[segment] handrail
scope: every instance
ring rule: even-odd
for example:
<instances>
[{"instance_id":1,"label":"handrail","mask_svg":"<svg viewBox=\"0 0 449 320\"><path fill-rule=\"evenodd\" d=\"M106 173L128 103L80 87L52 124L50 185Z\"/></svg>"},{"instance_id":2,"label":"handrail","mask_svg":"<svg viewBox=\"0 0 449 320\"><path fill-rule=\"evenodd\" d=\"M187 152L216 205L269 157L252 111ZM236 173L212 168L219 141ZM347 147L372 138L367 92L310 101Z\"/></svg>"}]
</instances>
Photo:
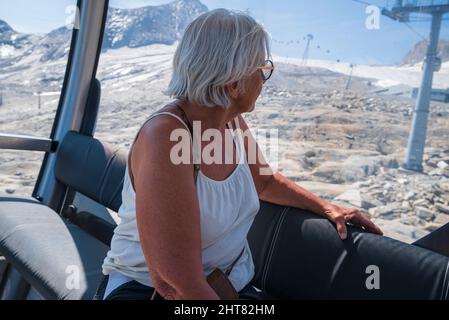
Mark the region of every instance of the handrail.
<instances>
[{"instance_id":1,"label":"handrail","mask_svg":"<svg viewBox=\"0 0 449 320\"><path fill-rule=\"evenodd\" d=\"M0 149L8 149L17 150L32 151L51 152L55 151L55 142L48 138L38 137L23 135L10 134L0 133Z\"/></svg>"}]
</instances>

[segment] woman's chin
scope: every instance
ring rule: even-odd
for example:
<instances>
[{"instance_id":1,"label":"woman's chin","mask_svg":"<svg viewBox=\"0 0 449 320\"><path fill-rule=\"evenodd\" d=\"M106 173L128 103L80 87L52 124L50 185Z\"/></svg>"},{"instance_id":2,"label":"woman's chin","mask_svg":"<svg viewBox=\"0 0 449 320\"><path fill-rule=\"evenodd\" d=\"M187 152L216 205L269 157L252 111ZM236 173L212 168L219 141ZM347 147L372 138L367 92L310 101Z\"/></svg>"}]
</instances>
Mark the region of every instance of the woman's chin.
<instances>
[{"instance_id":1,"label":"woman's chin","mask_svg":"<svg viewBox=\"0 0 449 320\"><path fill-rule=\"evenodd\" d=\"M245 113L249 113L253 111L254 111L255 107L255 103L251 105L241 105L240 109L242 114Z\"/></svg>"}]
</instances>

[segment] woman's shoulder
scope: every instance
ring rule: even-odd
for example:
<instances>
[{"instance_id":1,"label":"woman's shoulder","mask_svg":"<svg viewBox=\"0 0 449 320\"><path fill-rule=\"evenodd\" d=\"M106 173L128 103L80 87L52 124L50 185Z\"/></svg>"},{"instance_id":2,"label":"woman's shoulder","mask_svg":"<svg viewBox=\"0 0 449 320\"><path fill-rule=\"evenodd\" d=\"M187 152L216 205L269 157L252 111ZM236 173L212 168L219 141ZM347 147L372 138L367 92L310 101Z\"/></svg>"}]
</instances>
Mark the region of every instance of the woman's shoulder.
<instances>
[{"instance_id":1,"label":"woman's shoulder","mask_svg":"<svg viewBox=\"0 0 449 320\"><path fill-rule=\"evenodd\" d=\"M167 104L160 108L149 116L142 126L141 130L141 134L146 135L155 135L158 137L165 134L170 133L174 130L181 128L188 128L188 124L185 118L185 113L184 115L183 110L178 107L175 101Z\"/></svg>"},{"instance_id":2,"label":"woman's shoulder","mask_svg":"<svg viewBox=\"0 0 449 320\"><path fill-rule=\"evenodd\" d=\"M146 159L144 162L160 169L171 167L170 162L166 161L171 155L174 146L180 142L171 140L171 138L174 131L178 129L182 129L186 130L186 127L182 120L180 112L177 108L167 105L154 113L146 121L141 128L132 147L130 154L130 162L132 168L138 168L142 160ZM190 145L190 135L188 141ZM182 142L187 141L183 138Z\"/></svg>"}]
</instances>

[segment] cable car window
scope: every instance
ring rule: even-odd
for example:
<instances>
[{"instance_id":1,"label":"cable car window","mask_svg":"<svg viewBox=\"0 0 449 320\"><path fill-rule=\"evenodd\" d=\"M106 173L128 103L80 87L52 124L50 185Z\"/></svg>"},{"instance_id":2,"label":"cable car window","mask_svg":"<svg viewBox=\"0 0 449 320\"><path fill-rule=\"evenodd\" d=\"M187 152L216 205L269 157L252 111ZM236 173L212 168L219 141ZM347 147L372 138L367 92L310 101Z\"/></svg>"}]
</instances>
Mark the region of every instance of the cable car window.
<instances>
[{"instance_id":1,"label":"cable car window","mask_svg":"<svg viewBox=\"0 0 449 320\"><path fill-rule=\"evenodd\" d=\"M256 105L256 111L244 115L256 135L263 140L267 131L275 130L277 137L277 154L270 163L286 176L324 198L346 206L355 207L378 223L389 237L411 242L449 221L449 104L449 12L439 22L431 22L437 5L449 6L449 1L357 1L353 0L283 1L260 0L232 1L209 0L171 1L127 1L111 0L98 74L102 87L102 98L96 132L99 139L128 148L137 130L149 115L172 99L164 94L170 79L173 55L187 25L201 13L221 7L247 12L263 24L271 36L272 58L276 69L266 83ZM426 68L424 64L432 28L438 28L437 44L432 61L433 83L426 82L422 90L429 90L427 100L419 94ZM425 110L426 100L429 105L428 121L415 111L418 105Z\"/></svg>"},{"instance_id":2,"label":"cable car window","mask_svg":"<svg viewBox=\"0 0 449 320\"><path fill-rule=\"evenodd\" d=\"M44 0L40 1L24 0L12 1L0 0L0 134L49 138L57 109L62 86L65 74L76 12L76 0ZM44 154L44 152L0 150L0 193L30 196L37 178Z\"/></svg>"}]
</instances>

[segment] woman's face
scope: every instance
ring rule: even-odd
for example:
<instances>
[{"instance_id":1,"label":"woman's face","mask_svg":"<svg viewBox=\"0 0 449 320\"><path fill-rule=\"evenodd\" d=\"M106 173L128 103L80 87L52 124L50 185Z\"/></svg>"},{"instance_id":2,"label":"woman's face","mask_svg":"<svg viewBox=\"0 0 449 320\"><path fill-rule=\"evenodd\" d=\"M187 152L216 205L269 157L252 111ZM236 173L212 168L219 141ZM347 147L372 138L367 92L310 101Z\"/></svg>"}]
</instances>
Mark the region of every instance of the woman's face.
<instances>
[{"instance_id":1,"label":"woman's face","mask_svg":"<svg viewBox=\"0 0 449 320\"><path fill-rule=\"evenodd\" d=\"M254 73L242 80L244 84L244 89L243 93L239 95L237 99L236 104L240 113L252 112L255 108L255 104L261 92L264 82L261 72L258 70L254 72Z\"/></svg>"}]
</instances>

